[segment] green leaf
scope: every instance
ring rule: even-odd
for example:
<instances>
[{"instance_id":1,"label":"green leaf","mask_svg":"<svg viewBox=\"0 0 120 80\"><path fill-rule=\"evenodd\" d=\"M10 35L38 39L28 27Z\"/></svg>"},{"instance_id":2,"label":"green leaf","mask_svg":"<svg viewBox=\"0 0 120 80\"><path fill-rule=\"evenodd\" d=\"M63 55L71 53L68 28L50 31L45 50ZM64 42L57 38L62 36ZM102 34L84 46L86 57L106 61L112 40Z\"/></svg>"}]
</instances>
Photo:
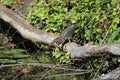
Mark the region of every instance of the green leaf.
<instances>
[{"instance_id":1,"label":"green leaf","mask_svg":"<svg viewBox=\"0 0 120 80\"><path fill-rule=\"evenodd\" d=\"M113 24L110 26L110 29L115 30L117 29L117 25Z\"/></svg>"},{"instance_id":2,"label":"green leaf","mask_svg":"<svg viewBox=\"0 0 120 80\"><path fill-rule=\"evenodd\" d=\"M16 54L18 55L13 55L14 58L22 58L20 59L24 58L28 58L28 55L22 54Z\"/></svg>"},{"instance_id":3,"label":"green leaf","mask_svg":"<svg viewBox=\"0 0 120 80\"><path fill-rule=\"evenodd\" d=\"M114 18L114 20L113 21L117 23L119 23L120 19L118 18Z\"/></svg>"},{"instance_id":4,"label":"green leaf","mask_svg":"<svg viewBox=\"0 0 120 80\"><path fill-rule=\"evenodd\" d=\"M113 6L116 2L117 3L118 0L112 0L111 3Z\"/></svg>"},{"instance_id":5,"label":"green leaf","mask_svg":"<svg viewBox=\"0 0 120 80\"><path fill-rule=\"evenodd\" d=\"M89 2L89 0L84 0L85 2Z\"/></svg>"},{"instance_id":6,"label":"green leaf","mask_svg":"<svg viewBox=\"0 0 120 80\"><path fill-rule=\"evenodd\" d=\"M0 59L0 63L3 64L9 64L16 63L16 60L12 60L6 59Z\"/></svg>"},{"instance_id":7,"label":"green leaf","mask_svg":"<svg viewBox=\"0 0 120 80\"><path fill-rule=\"evenodd\" d=\"M0 0L0 3L5 4L10 4L14 3L14 0Z\"/></svg>"},{"instance_id":8,"label":"green leaf","mask_svg":"<svg viewBox=\"0 0 120 80\"><path fill-rule=\"evenodd\" d=\"M9 50L0 50L0 58L13 59L22 58L20 59L24 58L28 58L28 55L22 53L26 51L22 49L11 49Z\"/></svg>"},{"instance_id":9,"label":"green leaf","mask_svg":"<svg viewBox=\"0 0 120 80\"><path fill-rule=\"evenodd\" d=\"M116 44L120 44L120 39L117 40L112 43Z\"/></svg>"},{"instance_id":10,"label":"green leaf","mask_svg":"<svg viewBox=\"0 0 120 80\"><path fill-rule=\"evenodd\" d=\"M58 53L59 54L56 54L55 58L58 58L62 55Z\"/></svg>"},{"instance_id":11,"label":"green leaf","mask_svg":"<svg viewBox=\"0 0 120 80\"><path fill-rule=\"evenodd\" d=\"M119 27L116 31L114 31L108 39L108 43L113 43L114 39L119 35L120 29Z\"/></svg>"},{"instance_id":12,"label":"green leaf","mask_svg":"<svg viewBox=\"0 0 120 80\"><path fill-rule=\"evenodd\" d=\"M26 62L24 63L29 62L27 63L33 62L31 63L35 62L39 62L37 60L29 59L18 59L17 62Z\"/></svg>"}]
</instances>

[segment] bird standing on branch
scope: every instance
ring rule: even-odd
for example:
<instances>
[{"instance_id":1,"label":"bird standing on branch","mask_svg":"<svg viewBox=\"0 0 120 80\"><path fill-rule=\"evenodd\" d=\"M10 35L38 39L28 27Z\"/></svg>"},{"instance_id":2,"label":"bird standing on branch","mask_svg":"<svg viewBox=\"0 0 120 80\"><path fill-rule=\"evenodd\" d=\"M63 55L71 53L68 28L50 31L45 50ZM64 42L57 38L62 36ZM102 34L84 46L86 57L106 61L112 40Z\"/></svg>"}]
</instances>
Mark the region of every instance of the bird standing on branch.
<instances>
[{"instance_id":1,"label":"bird standing on branch","mask_svg":"<svg viewBox=\"0 0 120 80\"><path fill-rule=\"evenodd\" d=\"M72 38L74 32L78 26L74 24L75 25L72 25L64 30L63 30L59 36L59 37L54 40L53 40L52 44L57 45L57 47L58 47L62 48L64 43L66 42L64 41L68 40L70 42L71 37Z\"/></svg>"}]
</instances>

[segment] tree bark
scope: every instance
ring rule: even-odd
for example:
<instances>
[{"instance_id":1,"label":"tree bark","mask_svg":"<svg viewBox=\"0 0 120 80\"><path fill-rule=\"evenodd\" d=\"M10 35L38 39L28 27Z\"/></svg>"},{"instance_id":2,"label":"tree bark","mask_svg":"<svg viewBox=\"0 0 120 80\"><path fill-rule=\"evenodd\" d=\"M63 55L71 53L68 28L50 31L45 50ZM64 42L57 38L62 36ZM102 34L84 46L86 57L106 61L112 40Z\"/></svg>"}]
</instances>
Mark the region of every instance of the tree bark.
<instances>
[{"instance_id":1,"label":"tree bark","mask_svg":"<svg viewBox=\"0 0 120 80\"><path fill-rule=\"evenodd\" d=\"M118 44L109 44L95 45L91 44L93 43L89 43L83 46L81 46L71 50L70 53L71 51L71 56L72 58L79 57L83 58L92 56L99 57L111 57L109 55L111 54L120 56L120 45Z\"/></svg>"},{"instance_id":2,"label":"tree bark","mask_svg":"<svg viewBox=\"0 0 120 80\"><path fill-rule=\"evenodd\" d=\"M92 80L120 80L120 67L119 67L114 70L110 72L109 73L102 76L100 78L94 79Z\"/></svg>"},{"instance_id":3,"label":"tree bark","mask_svg":"<svg viewBox=\"0 0 120 80\"><path fill-rule=\"evenodd\" d=\"M40 42L47 44L51 44L51 43L54 39L58 37L58 36L52 33L48 33L41 30L38 30L36 29L21 17L17 14L15 13L11 10L2 5L0 5L0 18L12 25L13 27L14 28L25 38L32 41L33 42L37 42L42 43Z\"/></svg>"}]
</instances>

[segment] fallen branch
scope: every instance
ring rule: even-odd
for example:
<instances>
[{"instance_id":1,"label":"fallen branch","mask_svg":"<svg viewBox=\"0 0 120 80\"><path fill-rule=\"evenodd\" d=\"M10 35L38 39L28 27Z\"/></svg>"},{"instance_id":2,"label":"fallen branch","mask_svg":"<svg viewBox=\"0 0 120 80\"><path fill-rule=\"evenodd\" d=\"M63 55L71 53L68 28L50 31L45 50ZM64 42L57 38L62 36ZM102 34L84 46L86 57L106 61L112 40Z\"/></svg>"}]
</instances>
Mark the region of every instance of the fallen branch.
<instances>
[{"instance_id":1,"label":"fallen branch","mask_svg":"<svg viewBox=\"0 0 120 80\"><path fill-rule=\"evenodd\" d=\"M16 64L12 64L0 65L0 68L10 67L19 66L37 66L47 68L59 70L71 71L78 72L85 72L89 73L91 71L86 70L76 69L71 69L62 65L63 66L58 65L50 64L36 63L20 63Z\"/></svg>"},{"instance_id":2,"label":"fallen branch","mask_svg":"<svg viewBox=\"0 0 120 80\"><path fill-rule=\"evenodd\" d=\"M118 67L118 68L110 72L109 73L102 76L100 78L94 79L92 80L120 80L120 67Z\"/></svg>"},{"instance_id":3,"label":"fallen branch","mask_svg":"<svg viewBox=\"0 0 120 80\"><path fill-rule=\"evenodd\" d=\"M50 44L54 39L58 37L58 36L52 33L48 33L41 30L38 30L36 29L26 21L24 20L26 19L24 19L17 14L15 13L11 10L2 5L0 5L0 18L12 25L13 27L14 28L25 38L34 42L38 42L41 43L41 42L45 44Z\"/></svg>"},{"instance_id":4,"label":"fallen branch","mask_svg":"<svg viewBox=\"0 0 120 80\"><path fill-rule=\"evenodd\" d=\"M78 76L85 74L89 72L78 72L80 73L77 72L75 73L65 73L53 75L41 78L44 79L50 79L54 77L63 76L75 76L80 75Z\"/></svg>"},{"instance_id":5,"label":"fallen branch","mask_svg":"<svg viewBox=\"0 0 120 80\"><path fill-rule=\"evenodd\" d=\"M25 38L34 42L42 43L50 45L53 41L54 40L59 36L52 33L47 32L40 30L35 29L35 28L26 21L21 17L15 13L11 10L2 5L0 5L0 18L12 25L13 27L14 28ZM104 56L110 54L108 53L115 55L120 55L120 45L118 44L108 44L98 45L94 45L90 43L89 43L85 45L81 46L76 43L72 42L68 43L67 43L63 46L63 50L71 53L71 58L79 57L81 58L93 56ZM60 47L54 44L52 44L54 46Z\"/></svg>"},{"instance_id":6,"label":"fallen branch","mask_svg":"<svg viewBox=\"0 0 120 80\"><path fill-rule=\"evenodd\" d=\"M71 50L71 56L72 58L79 57L83 58L93 56L97 56L97 57L101 56L104 57L109 55L110 54L116 55L120 56L120 45L118 44L107 44L97 45L93 45L90 43L87 44L83 46L78 47Z\"/></svg>"}]
</instances>

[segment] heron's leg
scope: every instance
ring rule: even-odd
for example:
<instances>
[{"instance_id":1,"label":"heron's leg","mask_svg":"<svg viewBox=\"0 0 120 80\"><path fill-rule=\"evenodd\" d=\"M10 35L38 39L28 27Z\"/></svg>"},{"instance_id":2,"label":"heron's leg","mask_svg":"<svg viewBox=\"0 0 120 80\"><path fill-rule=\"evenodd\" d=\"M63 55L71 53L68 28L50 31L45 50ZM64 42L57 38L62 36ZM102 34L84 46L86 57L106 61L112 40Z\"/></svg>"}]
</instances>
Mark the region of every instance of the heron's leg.
<instances>
[{"instance_id":1,"label":"heron's leg","mask_svg":"<svg viewBox=\"0 0 120 80\"><path fill-rule=\"evenodd\" d=\"M71 42L71 38L69 38L67 39L69 43Z\"/></svg>"}]
</instances>

